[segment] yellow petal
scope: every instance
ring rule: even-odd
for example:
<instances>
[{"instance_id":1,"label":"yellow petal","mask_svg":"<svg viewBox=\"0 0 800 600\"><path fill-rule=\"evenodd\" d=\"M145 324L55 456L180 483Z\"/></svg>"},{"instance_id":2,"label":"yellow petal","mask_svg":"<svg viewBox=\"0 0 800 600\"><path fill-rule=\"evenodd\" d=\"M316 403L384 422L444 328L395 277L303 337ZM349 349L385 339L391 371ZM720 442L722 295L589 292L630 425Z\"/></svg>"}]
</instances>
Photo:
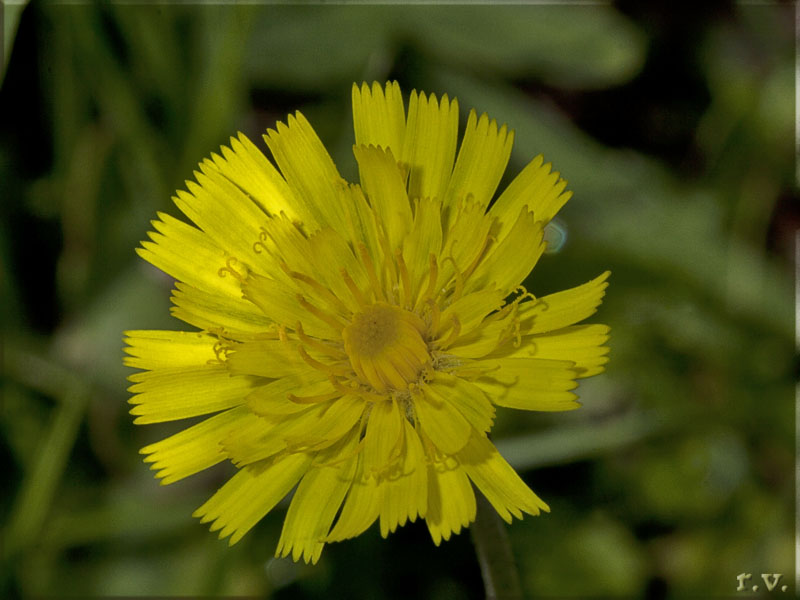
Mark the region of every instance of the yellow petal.
<instances>
[{"instance_id":1,"label":"yellow petal","mask_svg":"<svg viewBox=\"0 0 800 600\"><path fill-rule=\"evenodd\" d=\"M273 321L264 314L262 310L247 299L229 297L213 294L187 284L177 282L171 298L174 305L170 312L176 317L193 326L209 331L223 330L226 337L234 339L246 339L273 329ZM237 294L241 296L241 289Z\"/></svg>"},{"instance_id":2,"label":"yellow petal","mask_svg":"<svg viewBox=\"0 0 800 600\"><path fill-rule=\"evenodd\" d=\"M254 414L267 417L281 417L305 411L313 403L305 403L292 400L290 396L301 398L330 395L335 390L329 380L320 374L317 381L310 380L304 376L292 374L255 389L247 396L247 405Z\"/></svg>"},{"instance_id":3,"label":"yellow petal","mask_svg":"<svg viewBox=\"0 0 800 600\"><path fill-rule=\"evenodd\" d=\"M430 263L430 255L439 256L442 246L441 201L424 198L417 202L412 229L403 242L403 259L408 269L412 291L412 297L415 301L423 291L428 278Z\"/></svg>"},{"instance_id":4,"label":"yellow petal","mask_svg":"<svg viewBox=\"0 0 800 600\"><path fill-rule=\"evenodd\" d=\"M270 149L281 172L291 188L300 205L314 219L314 223L305 223L308 232L323 226L329 226L340 231L347 231L349 224L346 215L347 206L341 203L341 191L346 185L329 154L308 121L299 111L294 116L290 115L287 120L288 125L278 122L275 130L268 130L265 140Z\"/></svg>"},{"instance_id":5,"label":"yellow petal","mask_svg":"<svg viewBox=\"0 0 800 600\"><path fill-rule=\"evenodd\" d=\"M222 156L212 154L213 163L222 175L241 188L267 212L273 215L284 212L292 218L303 220L306 215L297 214L297 203L287 183L264 155L241 131L236 138L230 137L230 147L221 147Z\"/></svg>"},{"instance_id":6,"label":"yellow petal","mask_svg":"<svg viewBox=\"0 0 800 600\"><path fill-rule=\"evenodd\" d=\"M399 526L415 521L418 516L424 517L427 509L427 470L423 448L419 437L408 420L403 419L404 431L403 448L395 470L379 481L381 500L379 507L380 529L381 535L385 537Z\"/></svg>"},{"instance_id":7,"label":"yellow petal","mask_svg":"<svg viewBox=\"0 0 800 600\"><path fill-rule=\"evenodd\" d=\"M433 391L441 397L447 398L452 404L470 424L473 428L480 432L488 432L492 427L496 410L482 389L460 377L444 372L436 372L433 379L429 384Z\"/></svg>"},{"instance_id":8,"label":"yellow petal","mask_svg":"<svg viewBox=\"0 0 800 600\"><path fill-rule=\"evenodd\" d=\"M280 378L288 376L309 377L313 382L323 377L317 371L308 365L300 356L297 342L276 340L264 340L233 344L226 358L226 364L231 373L238 374L256 375L271 378Z\"/></svg>"},{"instance_id":9,"label":"yellow petal","mask_svg":"<svg viewBox=\"0 0 800 600\"><path fill-rule=\"evenodd\" d=\"M192 367L170 368L138 373L129 376L129 381L136 382L127 389L136 394L128 401L135 405L129 412L137 416L133 423L153 423L187 418L228 409L243 404L247 395L256 384L255 378L240 376L232 377L223 364Z\"/></svg>"},{"instance_id":10,"label":"yellow petal","mask_svg":"<svg viewBox=\"0 0 800 600\"><path fill-rule=\"evenodd\" d=\"M329 228L323 228L309 238L310 255L315 261L313 274L319 282L333 292L340 302L346 306L350 311L342 311L339 304L334 304L329 301L324 303L327 308L338 315L343 315L349 318L351 313L356 311L360 308L346 284L341 272L343 268L361 290L366 290L369 281L363 263L356 257L347 241L337 232ZM311 290L306 288L302 291L312 297ZM322 304L325 300L320 296L318 304Z\"/></svg>"},{"instance_id":11,"label":"yellow petal","mask_svg":"<svg viewBox=\"0 0 800 600\"><path fill-rule=\"evenodd\" d=\"M364 408L364 401L357 397L351 396L345 396L322 405L322 410L302 413L296 418L297 424L285 436L286 445L293 451L301 449L320 449L331 445L345 436L360 421Z\"/></svg>"},{"instance_id":12,"label":"yellow petal","mask_svg":"<svg viewBox=\"0 0 800 600\"><path fill-rule=\"evenodd\" d=\"M370 412L365 435L363 451L364 471L368 476L378 477L400 456L403 428L402 422L406 419L401 414L397 403L394 399L385 401L374 403Z\"/></svg>"},{"instance_id":13,"label":"yellow petal","mask_svg":"<svg viewBox=\"0 0 800 600\"><path fill-rule=\"evenodd\" d=\"M311 456L307 454L290 454L242 468L215 494L193 514L204 523L212 521L211 531L220 530L219 538L230 536L229 544L233 545L262 518L289 492L308 469L311 463Z\"/></svg>"},{"instance_id":14,"label":"yellow petal","mask_svg":"<svg viewBox=\"0 0 800 600\"><path fill-rule=\"evenodd\" d=\"M194 173L197 182L187 181L187 191L179 190L174 201L178 208L212 239L217 246L258 272L262 272L270 267L264 256L259 257L254 249L254 243L259 239L260 229L269 217L264 211L236 186L221 175L217 169L207 164L201 164L201 172Z\"/></svg>"},{"instance_id":15,"label":"yellow petal","mask_svg":"<svg viewBox=\"0 0 800 600\"><path fill-rule=\"evenodd\" d=\"M451 215L447 219L447 225L443 216L444 245L440 259L440 271L438 279L440 286L445 286L455 274L456 268L460 274L474 269L475 263L484 252L489 241L489 235L492 225L492 218L485 214L485 207L468 197L450 208Z\"/></svg>"},{"instance_id":16,"label":"yellow petal","mask_svg":"<svg viewBox=\"0 0 800 600\"><path fill-rule=\"evenodd\" d=\"M271 280L270 286L275 287L275 293L294 299L295 308L301 316L306 310L297 303L298 293L315 305L338 316L349 315L350 311L339 298L349 296L349 291L340 272L342 268L347 269L356 281L363 282L366 278L361 265L355 258L346 240L337 232L326 226L307 237L296 224L291 222L282 214L265 224L264 233L274 247L272 251L282 263L266 279ZM270 314L269 302L261 306L266 314ZM254 282L247 281L243 289L248 293L247 287ZM296 321L289 323L278 321L294 327Z\"/></svg>"},{"instance_id":17,"label":"yellow petal","mask_svg":"<svg viewBox=\"0 0 800 600\"><path fill-rule=\"evenodd\" d=\"M468 334L474 330L488 314L499 309L502 305L505 294L491 286L470 293L456 300L441 313L440 327L436 337L443 337L453 326L453 318L457 320L458 326L462 335Z\"/></svg>"},{"instance_id":18,"label":"yellow petal","mask_svg":"<svg viewBox=\"0 0 800 600\"><path fill-rule=\"evenodd\" d=\"M342 328L338 328L311 313L298 302L298 295L270 278L254 275L250 275L243 288L244 297L261 309L263 313L275 322L289 328L294 328L298 322L301 322L306 333L315 337L326 339L336 339L340 338Z\"/></svg>"},{"instance_id":19,"label":"yellow petal","mask_svg":"<svg viewBox=\"0 0 800 600\"><path fill-rule=\"evenodd\" d=\"M157 471L156 476L161 479L162 485L169 484L206 469L224 460L226 457L220 444L222 440L231 431L239 426L248 413L247 407L241 406L218 414L163 440L142 448L139 453L147 454L144 461L152 464L150 468Z\"/></svg>"},{"instance_id":20,"label":"yellow petal","mask_svg":"<svg viewBox=\"0 0 800 600\"><path fill-rule=\"evenodd\" d=\"M265 418L261 415L250 414L222 440L221 444L228 459L239 468L248 465L270 458L287 449L287 445L284 438L286 432L297 426L296 414L285 414L280 421L278 415L270 414L270 419ZM307 406L298 414L302 414L321 409L317 406Z\"/></svg>"},{"instance_id":21,"label":"yellow petal","mask_svg":"<svg viewBox=\"0 0 800 600\"><path fill-rule=\"evenodd\" d=\"M479 358L505 346L505 343L510 343L509 332L513 330L513 324L510 318L505 318L483 323L470 333L460 336L448 349L448 353L462 358Z\"/></svg>"},{"instance_id":22,"label":"yellow petal","mask_svg":"<svg viewBox=\"0 0 800 600\"><path fill-rule=\"evenodd\" d=\"M476 517L476 504L473 490L465 471L461 468L456 460L451 458L444 462L432 463L428 465L428 508L425 520L434 543L438 546L442 540L449 540L453 533L458 534L463 527L467 527Z\"/></svg>"},{"instance_id":23,"label":"yellow petal","mask_svg":"<svg viewBox=\"0 0 800 600\"><path fill-rule=\"evenodd\" d=\"M512 181L490 209L490 214L498 219L499 227L497 233L498 240L502 240L507 235L522 207L526 206L534 213L536 220L545 223L550 221L571 196L573 192L564 192L567 182L560 178L557 172L551 174L551 163L543 164L543 158L540 154L530 162L516 178Z\"/></svg>"},{"instance_id":24,"label":"yellow petal","mask_svg":"<svg viewBox=\"0 0 800 600\"><path fill-rule=\"evenodd\" d=\"M359 167L361 186L376 214L379 215L384 224L390 247L392 252L401 247L404 239L411 229L412 219L411 206L406 192L404 175L391 151L373 146L354 146L353 151Z\"/></svg>"},{"instance_id":25,"label":"yellow petal","mask_svg":"<svg viewBox=\"0 0 800 600\"><path fill-rule=\"evenodd\" d=\"M313 464L303 477L295 493L286 516L275 556L287 557L290 553L296 562L301 556L307 562L316 563L320 556L330 527L352 483L357 463L357 457L354 451L358 440L358 431L354 432L340 443L322 452L318 453Z\"/></svg>"},{"instance_id":26,"label":"yellow petal","mask_svg":"<svg viewBox=\"0 0 800 600\"><path fill-rule=\"evenodd\" d=\"M397 82L386 82L384 89L378 82L373 82L371 89L365 81L360 87L354 83L352 90L352 98L353 116L356 145L367 146L371 145L378 146L391 150L394 156L399 157L402 151L406 127L404 105L400 88Z\"/></svg>"},{"instance_id":27,"label":"yellow petal","mask_svg":"<svg viewBox=\"0 0 800 600\"><path fill-rule=\"evenodd\" d=\"M465 294L494 283L501 292L510 293L521 284L533 268L544 251L543 232L541 223L536 221L535 215L523 207L516 222L506 237L487 253L466 283L464 289Z\"/></svg>"},{"instance_id":28,"label":"yellow petal","mask_svg":"<svg viewBox=\"0 0 800 600\"><path fill-rule=\"evenodd\" d=\"M536 516L543 510L549 513L549 507L525 484L514 470L503 458L491 442L484 436L476 436L471 438L467 446L458 455L458 459L469 477L505 521L511 522L511 515L521 519L523 512Z\"/></svg>"},{"instance_id":29,"label":"yellow petal","mask_svg":"<svg viewBox=\"0 0 800 600\"><path fill-rule=\"evenodd\" d=\"M421 387L422 393L414 397L414 410L419 424L424 432L435 446L444 454L454 454L463 448L467 442L471 433L471 427L469 423L453 405L449 398L440 394L438 389L424 383Z\"/></svg>"},{"instance_id":30,"label":"yellow petal","mask_svg":"<svg viewBox=\"0 0 800 600\"><path fill-rule=\"evenodd\" d=\"M270 253L275 253L280 260L291 266L294 270L309 274L313 274L314 260L310 254L307 235L299 224L291 220L286 214L282 213L264 222L260 239L267 237L270 243ZM282 269L278 268L267 274L271 277L288 282L292 281L284 274Z\"/></svg>"},{"instance_id":31,"label":"yellow petal","mask_svg":"<svg viewBox=\"0 0 800 600\"><path fill-rule=\"evenodd\" d=\"M522 332L528 334L539 333L551 331L579 322L595 313L604 296L610 271L606 271L595 279L579 286L542 297L532 302L524 302L520 304L519 311Z\"/></svg>"},{"instance_id":32,"label":"yellow petal","mask_svg":"<svg viewBox=\"0 0 800 600\"><path fill-rule=\"evenodd\" d=\"M379 238L378 226L379 218L368 202L362 189L358 184L353 184L348 187L347 195L345 201L353 207L353 214L355 238L363 241L374 262L380 254L381 250Z\"/></svg>"},{"instance_id":33,"label":"yellow petal","mask_svg":"<svg viewBox=\"0 0 800 600\"><path fill-rule=\"evenodd\" d=\"M573 361L553 360L534 358L491 358L477 362L487 373L475 380L474 384L485 392L496 405L525 410L548 411L561 411L574 409L580 406L576 401L577 396L570 391L578 386L574 380L577 376Z\"/></svg>"},{"instance_id":34,"label":"yellow petal","mask_svg":"<svg viewBox=\"0 0 800 600\"><path fill-rule=\"evenodd\" d=\"M498 131L496 120L490 120L485 112L479 119L474 109L470 111L463 139L445 197L444 208L454 205L456 201L469 195L479 204L487 207L500 181L509 159L513 143L513 132L508 132L507 126L503 125Z\"/></svg>"},{"instance_id":35,"label":"yellow petal","mask_svg":"<svg viewBox=\"0 0 800 600\"><path fill-rule=\"evenodd\" d=\"M236 466L243 466L272 457L278 453L287 450L293 452L319 450L333 445L347 435L360 418L363 410L363 401L347 396L329 401L306 405L300 411L265 411L258 416L254 415L242 422L241 427L231 432L221 443L227 455Z\"/></svg>"},{"instance_id":36,"label":"yellow petal","mask_svg":"<svg viewBox=\"0 0 800 600\"><path fill-rule=\"evenodd\" d=\"M363 453L359 453L357 469L353 478L353 482L336 523L325 541L330 542L340 541L358 536L365 531L378 517L381 498L378 486L378 481L375 477L367 475L364 470L364 464Z\"/></svg>"},{"instance_id":37,"label":"yellow petal","mask_svg":"<svg viewBox=\"0 0 800 600\"><path fill-rule=\"evenodd\" d=\"M226 266L227 255L225 251L200 230L164 213L158 213L159 220L150 221L156 231L148 234L152 241L144 241L141 248L136 249L137 254L158 268L176 279L204 289L209 292L238 299L241 295L239 283L231 277L220 277L218 270Z\"/></svg>"},{"instance_id":38,"label":"yellow petal","mask_svg":"<svg viewBox=\"0 0 800 600\"><path fill-rule=\"evenodd\" d=\"M150 370L162 368L199 366L217 358L213 348L217 342L217 338L198 332L169 331L153 330L136 330L125 332L124 342L129 346L124 349L129 356L124 357L124 364L131 367Z\"/></svg>"},{"instance_id":39,"label":"yellow petal","mask_svg":"<svg viewBox=\"0 0 800 600\"><path fill-rule=\"evenodd\" d=\"M529 357L567 361L572 361L578 378L588 377L603 372L603 366L608 360L609 348L604 345L608 339L609 326L597 324L595 325L582 325L566 327L549 333L531 335L523 337L521 346L516 349L512 347L510 352L503 352L501 356L512 357Z\"/></svg>"},{"instance_id":40,"label":"yellow petal","mask_svg":"<svg viewBox=\"0 0 800 600\"><path fill-rule=\"evenodd\" d=\"M450 102L446 93L439 102L433 94L427 96L414 90L410 98L406 133L401 162L409 169L408 195L411 200L428 197L441 200L444 196L452 171L458 132L458 103L455 98Z\"/></svg>"}]
</instances>

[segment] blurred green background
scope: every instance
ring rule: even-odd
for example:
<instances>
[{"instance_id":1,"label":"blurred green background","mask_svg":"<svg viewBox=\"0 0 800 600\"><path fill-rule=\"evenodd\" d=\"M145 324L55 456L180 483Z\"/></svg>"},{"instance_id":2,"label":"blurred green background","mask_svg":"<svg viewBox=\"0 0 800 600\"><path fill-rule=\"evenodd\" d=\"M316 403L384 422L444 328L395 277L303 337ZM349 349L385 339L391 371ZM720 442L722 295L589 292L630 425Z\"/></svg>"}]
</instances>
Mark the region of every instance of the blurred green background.
<instances>
[{"instance_id":1,"label":"blurred green background","mask_svg":"<svg viewBox=\"0 0 800 600\"><path fill-rule=\"evenodd\" d=\"M284 503L231 550L190 515L230 473L224 466L162 488L138 456L139 447L181 429L177 423L134 428L128 413L121 331L139 328L182 329L168 314L170 280L133 254L158 209L177 214L169 199L198 163L240 129L264 148L259 134L297 108L306 113L347 178L355 178L350 93L352 81L398 79L406 94L413 88L459 97L463 117L471 106L516 129L516 144L504 184L538 152L554 163L575 193L550 233L564 245L543 258L527 286L538 295L579 284L609 268L613 273L605 303L594 320L613 327L608 372L581 384L582 409L571 413L529 414L501 411L493 436L502 452L553 510L551 514L514 523L508 530L526 591L530 596L669 598L735 596L737 573L782 573L790 597L794 592L795 377L792 269L795 231L800 227L794 169L794 5L700 3L691 13L630 1L617 5L416 6L263 6L37 4L4 7L5 72L0 97L0 157L3 348L2 411L2 597L127 595L148 596L243 595L268 598L480 598L484 594L469 535L463 533L437 549L419 522L383 540L374 528L355 540L327 547L317 567L272 559L285 509Z\"/></svg>"}]
</instances>

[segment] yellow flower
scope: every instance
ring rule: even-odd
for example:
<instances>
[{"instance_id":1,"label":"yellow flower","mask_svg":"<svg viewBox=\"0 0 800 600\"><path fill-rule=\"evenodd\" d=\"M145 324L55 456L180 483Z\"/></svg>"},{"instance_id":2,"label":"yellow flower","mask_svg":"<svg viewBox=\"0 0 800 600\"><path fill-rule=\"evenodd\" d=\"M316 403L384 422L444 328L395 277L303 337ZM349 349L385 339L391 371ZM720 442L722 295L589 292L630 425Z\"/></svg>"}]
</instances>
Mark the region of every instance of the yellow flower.
<instances>
[{"instance_id":1,"label":"yellow flower","mask_svg":"<svg viewBox=\"0 0 800 600\"><path fill-rule=\"evenodd\" d=\"M600 373L606 360L608 326L576 324L594 313L603 296L608 273L575 288L538 298L520 286L544 251L543 227L572 195L541 157L535 158L489 206L509 158L514 133L472 110L457 155L458 101L412 91L407 114L398 84L353 86L354 150L361 184L345 182L309 123L299 111L264 136L278 169L242 133L205 162L173 201L196 227L161 213L138 255L176 279L172 313L201 332L127 331L126 365L144 370L131 376L135 423L153 423L215 414L166 439L141 449L164 484L171 483L229 459L239 470L194 514L235 543L296 486L276 554L316 562L325 543L358 536L378 519L383 537L409 521L424 518L436 545L475 520L474 484L505 520L549 510L500 455L488 437L498 407L554 412L576 408L575 379Z\"/></svg>"}]
</instances>

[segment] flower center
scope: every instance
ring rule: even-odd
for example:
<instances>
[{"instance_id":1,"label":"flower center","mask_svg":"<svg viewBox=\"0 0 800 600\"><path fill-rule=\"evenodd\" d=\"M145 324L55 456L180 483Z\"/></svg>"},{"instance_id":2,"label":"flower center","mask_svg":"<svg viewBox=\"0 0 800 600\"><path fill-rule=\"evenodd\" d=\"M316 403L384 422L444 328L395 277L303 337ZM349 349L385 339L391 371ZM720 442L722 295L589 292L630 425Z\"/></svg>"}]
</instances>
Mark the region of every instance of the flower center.
<instances>
[{"instance_id":1,"label":"flower center","mask_svg":"<svg viewBox=\"0 0 800 600\"><path fill-rule=\"evenodd\" d=\"M423 367L430 361L427 345L422 336L426 328L425 324L416 314L385 303L376 303L357 313L343 331L344 346L352 367L359 377L379 392L385 392L391 389L404 390L408 388L408 384L417 380Z\"/></svg>"}]
</instances>

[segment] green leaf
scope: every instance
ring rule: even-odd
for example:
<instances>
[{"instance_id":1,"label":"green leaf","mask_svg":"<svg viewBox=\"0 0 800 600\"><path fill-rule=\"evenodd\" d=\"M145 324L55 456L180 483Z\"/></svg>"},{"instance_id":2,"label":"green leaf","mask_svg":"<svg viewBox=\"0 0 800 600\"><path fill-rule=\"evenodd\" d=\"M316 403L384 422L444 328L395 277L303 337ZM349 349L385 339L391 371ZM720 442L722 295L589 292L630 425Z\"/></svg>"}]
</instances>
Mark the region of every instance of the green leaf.
<instances>
[{"instance_id":1,"label":"green leaf","mask_svg":"<svg viewBox=\"0 0 800 600\"><path fill-rule=\"evenodd\" d=\"M439 60L444 59L475 72L492 73L492 77L539 78L556 87L584 89L609 87L623 83L636 74L645 60L646 39L634 25L610 6L602 5L493 5L460 7L440 6L415 7L403 10L403 18L395 20L415 42Z\"/></svg>"},{"instance_id":2,"label":"green leaf","mask_svg":"<svg viewBox=\"0 0 800 600\"><path fill-rule=\"evenodd\" d=\"M294 6L270 5L263 12L250 43L244 66L247 76L255 85L268 88L285 87L291 90L312 91L345 85L344 93L349 96L349 84L364 75L371 63L386 61L386 33L391 24L392 7L334 6Z\"/></svg>"},{"instance_id":3,"label":"green leaf","mask_svg":"<svg viewBox=\"0 0 800 600\"><path fill-rule=\"evenodd\" d=\"M3 31L3 53L4 61L2 67L3 78L4 77L13 46L14 39L15 39L19 22L26 4L24 0L4 2L2 7Z\"/></svg>"},{"instance_id":4,"label":"green leaf","mask_svg":"<svg viewBox=\"0 0 800 600\"><path fill-rule=\"evenodd\" d=\"M654 433L657 429L656 421L650 416L638 413L629 413L615 419L600 422L588 421L584 423L556 428L543 433L527 434L499 440L495 444L499 451L514 468L521 471L543 466L549 466L589 458L604 452L616 450L635 443Z\"/></svg>"},{"instance_id":5,"label":"green leaf","mask_svg":"<svg viewBox=\"0 0 800 600\"><path fill-rule=\"evenodd\" d=\"M60 401L38 446L30 468L25 474L21 488L16 496L6 529L3 553L4 559L35 544L48 514L72 448L75 443L88 400L89 388L82 380L64 369L28 352L19 350L18 344L9 344L5 351L5 369L9 376L38 390L56 397Z\"/></svg>"}]
</instances>

